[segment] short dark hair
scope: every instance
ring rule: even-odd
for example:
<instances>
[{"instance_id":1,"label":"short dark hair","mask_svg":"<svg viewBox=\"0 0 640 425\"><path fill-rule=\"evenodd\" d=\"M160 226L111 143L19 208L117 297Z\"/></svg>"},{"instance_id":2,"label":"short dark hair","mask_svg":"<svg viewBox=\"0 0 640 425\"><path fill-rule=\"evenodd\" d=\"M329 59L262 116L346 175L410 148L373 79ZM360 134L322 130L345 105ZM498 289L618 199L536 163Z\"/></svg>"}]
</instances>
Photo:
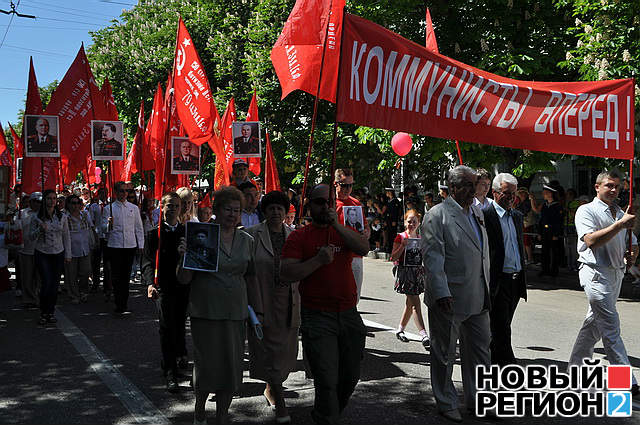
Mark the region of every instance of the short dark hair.
<instances>
[{"instance_id":1,"label":"short dark hair","mask_svg":"<svg viewBox=\"0 0 640 425\"><path fill-rule=\"evenodd\" d=\"M70 205L73 200L76 199L81 202L80 197L74 194L72 194L68 196L65 201L65 207L68 211L70 206Z\"/></svg>"},{"instance_id":2,"label":"short dark hair","mask_svg":"<svg viewBox=\"0 0 640 425\"><path fill-rule=\"evenodd\" d=\"M116 181L114 185L114 190L117 191L123 186L125 185L125 182L123 181Z\"/></svg>"},{"instance_id":3,"label":"short dark hair","mask_svg":"<svg viewBox=\"0 0 640 425\"><path fill-rule=\"evenodd\" d=\"M248 189L253 188L257 190L257 186L252 182L250 181L246 181L238 186L238 191L239 189L242 193L246 189Z\"/></svg>"},{"instance_id":4,"label":"short dark hair","mask_svg":"<svg viewBox=\"0 0 640 425\"><path fill-rule=\"evenodd\" d=\"M261 208L263 212L266 212L267 207L273 204L277 204L283 207L286 214L288 211L290 206L290 202L288 196L284 193L280 191L272 191L263 196L261 203Z\"/></svg>"},{"instance_id":5,"label":"short dark hair","mask_svg":"<svg viewBox=\"0 0 640 425\"><path fill-rule=\"evenodd\" d=\"M116 131L116 126L112 123L105 123L103 127L107 127L111 129L115 134Z\"/></svg>"},{"instance_id":6,"label":"short dark hair","mask_svg":"<svg viewBox=\"0 0 640 425\"><path fill-rule=\"evenodd\" d=\"M239 201L242 209L245 205L245 197L241 191L234 187L230 186L226 186L214 192L213 205L213 210L217 212L223 207L229 203L235 201Z\"/></svg>"}]
</instances>

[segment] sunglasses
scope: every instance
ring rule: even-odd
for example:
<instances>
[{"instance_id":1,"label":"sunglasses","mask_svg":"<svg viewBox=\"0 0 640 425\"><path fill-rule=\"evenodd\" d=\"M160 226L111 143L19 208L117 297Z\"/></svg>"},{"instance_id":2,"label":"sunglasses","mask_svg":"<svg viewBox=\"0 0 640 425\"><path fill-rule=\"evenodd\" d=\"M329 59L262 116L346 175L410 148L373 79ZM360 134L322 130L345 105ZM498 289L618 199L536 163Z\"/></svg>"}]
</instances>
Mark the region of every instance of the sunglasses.
<instances>
[{"instance_id":1,"label":"sunglasses","mask_svg":"<svg viewBox=\"0 0 640 425\"><path fill-rule=\"evenodd\" d=\"M316 198L310 201L315 205L319 206L328 205L329 202L328 199L320 198Z\"/></svg>"},{"instance_id":2,"label":"sunglasses","mask_svg":"<svg viewBox=\"0 0 640 425\"><path fill-rule=\"evenodd\" d=\"M353 183L343 183L339 182L338 185L342 188L351 188L353 185Z\"/></svg>"}]
</instances>

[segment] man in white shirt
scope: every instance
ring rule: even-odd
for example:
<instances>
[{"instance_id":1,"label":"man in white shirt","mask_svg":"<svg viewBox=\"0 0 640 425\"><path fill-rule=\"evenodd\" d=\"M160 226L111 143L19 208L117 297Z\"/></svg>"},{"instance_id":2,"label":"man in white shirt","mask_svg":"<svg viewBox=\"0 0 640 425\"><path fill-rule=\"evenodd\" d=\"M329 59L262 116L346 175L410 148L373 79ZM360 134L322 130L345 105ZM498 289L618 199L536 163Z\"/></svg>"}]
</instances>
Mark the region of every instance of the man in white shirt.
<instances>
[{"instance_id":1,"label":"man in white shirt","mask_svg":"<svg viewBox=\"0 0 640 425\"><path fill-rule=\"evenodd\" d=\"M103 209L103 217L102 222L103 228L107 234L107 246L108 258L111 265L115 304L115 313L122 314L127 312L127 304L129 292L129 285L132 266L137 249L141 254L144 247L144 232L141 218L138 207L126 201L127 194L124 181L115 182L114 189L116 200Z\"/></svg>"},{"instance_id":2,"label":"man in white shirt","mask_svg":"<svg viewBox=\"0 0 640 425\"><path fill-rule=\"evenodd\" d=\"M584 289L589 303L587 315L577 336L569 361L569 365L581 365L584 359L591 359L595 345L601 338L608 363L614 365L631 365L620 333L620 321L616 305L627 265L634 264L638 254L637 238L629 230L634 227L635 216L628 212L623 212L616 202L620 189L620 177L616 172L604 171L597 176L595 187L597 195L592 202L581 206L576 211L575 222L578 239L579 271L580 284ZM637 380L632 376L632 393L636 396L639 392ZM632 250L628 250L628 235L632 236Z\"/></svg>"}]
</instances>

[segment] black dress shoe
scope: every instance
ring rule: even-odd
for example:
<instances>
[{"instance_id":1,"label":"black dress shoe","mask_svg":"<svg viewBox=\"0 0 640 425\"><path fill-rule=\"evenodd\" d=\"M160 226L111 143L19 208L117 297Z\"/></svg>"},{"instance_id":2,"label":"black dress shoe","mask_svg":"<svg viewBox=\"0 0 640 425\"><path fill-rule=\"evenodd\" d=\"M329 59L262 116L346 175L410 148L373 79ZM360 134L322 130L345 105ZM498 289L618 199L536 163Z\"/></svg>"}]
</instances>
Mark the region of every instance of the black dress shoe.
<instances>
[{"instance_id":1,"label":"black dress shoe","mask_svg":"<svg viewBox=\"0 0 640 425\"><path fill-rule=\"evenodd\" d=\"M175 393L179 391L179 385L177 380L176 373L170 370L168 370L166 376L166 387L167 391L171 393Z\"/></svg>"}]
</instances>

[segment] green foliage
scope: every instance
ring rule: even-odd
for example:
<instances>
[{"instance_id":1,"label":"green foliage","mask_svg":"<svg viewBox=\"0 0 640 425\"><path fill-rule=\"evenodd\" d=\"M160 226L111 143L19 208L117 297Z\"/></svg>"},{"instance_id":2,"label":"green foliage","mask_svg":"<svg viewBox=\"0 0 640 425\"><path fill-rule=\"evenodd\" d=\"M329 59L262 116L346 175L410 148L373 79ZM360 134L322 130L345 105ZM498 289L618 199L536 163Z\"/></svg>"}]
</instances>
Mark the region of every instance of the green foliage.
<instances>
[{"instance_id":1,"label":"green foliage","mask_svg":"<svg viewBox=\"0 0 640 425\"><path fill-rule=\"evenodd\" d=\"M88 52L97 80L109 77L121 116L133 136L140 99L145 100L145 109L149 115L156 83L165 81L172 65L178 16L182 16L203 62L221 115L229 99L235 96L239 119L243 119L254 89L257 93L260 117L270 134L283 185L301 184L307 153L313 108L313 96L297 91L280 101L281 90L270 60L270 52L295 2L290 0L141 0L136 5L107 27L92 33L94 42ZM494 0L490 1L462 0L435 0L429 2L440 52L457 60L503 76L524 80L559 81L591 77L587 70L565 63L566 45L575 45L574 14L594 15L597 2L584 0ZM340 124L338 131L339 139L337 161L338 167L354 167L357 186L381 187L388 184L398 158L389 146L393 132ZM395 0L391 3L372 0L348 0L347 11L378 23L419 44L425 44L425 3L421 0ZM414 135L414 148L404 161L408 182L424 183L431 189L449 167L458 162L454 141ZM522 151L461 143L465 164L493 169L496 163L501 171L513 171L525 179L539 170L551 168L553 161L563 156L536 152L522 155ZM331 161L334 105L320 100L310 170L310 181L327 180ZM630 41L633 35L638 42L637 25L620 18L619 35L608 40L620 49L619 54L626 48L637 58L640 47ZM639 14L636 2L610 0L609 13L611 22L620 7L625 17ZM212 162L204 167L204 178L211 179L214 167ZM621 64L617 75L621 76L630 69Z\"/></svg>"}]
</instances>

